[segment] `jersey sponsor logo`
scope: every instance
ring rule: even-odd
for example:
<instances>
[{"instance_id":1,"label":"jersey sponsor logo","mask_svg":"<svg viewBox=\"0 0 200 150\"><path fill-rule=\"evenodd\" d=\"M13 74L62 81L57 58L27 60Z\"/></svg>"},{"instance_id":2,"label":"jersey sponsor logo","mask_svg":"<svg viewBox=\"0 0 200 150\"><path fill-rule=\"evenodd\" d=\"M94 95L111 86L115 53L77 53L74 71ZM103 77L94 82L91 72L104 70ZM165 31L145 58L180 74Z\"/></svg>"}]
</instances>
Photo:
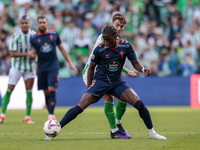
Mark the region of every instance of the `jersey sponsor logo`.
<instances>
[{"instance_id":1,"label":"jersey sponsor logo","mask_svg":"<svg viewBox=\"0 0 200 150\"><path fill-rule=\"evenodd\" d=\"M53 46L52 45L48 43L44 43L40 48L41 51L45 53L46 53L50 52L53 48Z\"/></svg>"},{"instance_id":2,"label":"jersey sponsor logo","mask_svg":"<svg viewBox=\"0 0 200 150\"><path fill-rule=\"evenodd\" d=\"M114 72L118 70L120 70L118 69L122 66L121 65L119 62L113 61L114 62L110 62L110 63L106 65L106 69L112 72Z\"/></svg>"},{"instance_id":3,"label":"jersey sponsor logo","mask_svg":"<svg viewBox=\"0 0 200 150\"><path fill-rule=\"evenodd\" d=\"M118 47L122 47L129 48L129 45L125 44L127 45L121 44L120 43Z\"/></svg>"},{"instance_id":4,"label":"jersey sponsor logo","mask_svg":"<svg viewBox=\"0 0 200 150\"><path fill-rule=\"evenodd\" d=\"M31 45L27 45L27 44L24 45L20 44L19 46L20 50L22 48L27 48L27 49L31 48Z\"/></svg>"}]
</instances>

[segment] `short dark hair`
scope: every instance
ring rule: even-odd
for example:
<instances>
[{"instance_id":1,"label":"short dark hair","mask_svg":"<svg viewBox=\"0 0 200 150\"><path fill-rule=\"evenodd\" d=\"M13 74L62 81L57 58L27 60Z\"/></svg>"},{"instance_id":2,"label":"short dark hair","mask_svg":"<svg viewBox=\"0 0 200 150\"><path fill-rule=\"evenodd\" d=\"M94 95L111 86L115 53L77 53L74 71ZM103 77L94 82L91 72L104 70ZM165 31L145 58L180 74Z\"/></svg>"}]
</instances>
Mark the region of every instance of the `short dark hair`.
<instances>
[{"instance_id":1,"label":"short dark hair","mask_svg":"<svg viewBox=\"0 0 200 150\"><path fill-rule=\"evenodd\" d=\"M26 15L24 15L19 18L20 22L21 20L25 20L30 21L30 18Z\"/></svg>"},{"instance_id":2,"label":"short dark hair","mask_svg":"<svg viewBox=\"0 0 200 150\"><path fill-rule=\"evenodd\" d=\"M121 23L126 24L127 24L128 20L126 16L120 13L115 13L112 18L112 22L113 22L118 19L118 21L119 19Z\"/></svg>"},{"instance_id":3,"label":"short dark hair","mask_svg":"<svg viewBox=\"0 0 200 150\"><path fill-rule=\"evenodd\" d=\"M46 17L44 16L38 16L37 21L40 19L46 19L48 21Z\"/></svg>"},{"instance_id":4,"label":"short dark hair","mask_svg":"<svg viewBox=\"0 0 200 150\"><path fill-rule=\"evenodd\" d=\"M115 36L116 35L120 37L118 33L117 34L117 30L113 27L114 26L108 25L104 27L102 34L107 34Z\"/></svg>"}]
</instances>

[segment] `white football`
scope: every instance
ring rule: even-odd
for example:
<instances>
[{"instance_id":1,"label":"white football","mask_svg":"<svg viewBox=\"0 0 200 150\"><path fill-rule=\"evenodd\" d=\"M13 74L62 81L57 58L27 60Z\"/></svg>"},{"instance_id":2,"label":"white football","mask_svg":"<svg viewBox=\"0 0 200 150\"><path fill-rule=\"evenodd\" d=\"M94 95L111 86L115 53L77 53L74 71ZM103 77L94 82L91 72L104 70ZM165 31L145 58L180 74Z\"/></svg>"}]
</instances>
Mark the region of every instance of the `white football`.
<instances>
[{"instance_id":1,"label":"white football","mask_svg":"<svg viewBox=\"0 0 200 150\"><path fill-rule=\"evenodd\" d=\"M43 128L45 134L50 137L54 137L58 135L61 131L61 127L60 123L56 120L49 120L45 122Z\"/></svg>"}]
</instances>

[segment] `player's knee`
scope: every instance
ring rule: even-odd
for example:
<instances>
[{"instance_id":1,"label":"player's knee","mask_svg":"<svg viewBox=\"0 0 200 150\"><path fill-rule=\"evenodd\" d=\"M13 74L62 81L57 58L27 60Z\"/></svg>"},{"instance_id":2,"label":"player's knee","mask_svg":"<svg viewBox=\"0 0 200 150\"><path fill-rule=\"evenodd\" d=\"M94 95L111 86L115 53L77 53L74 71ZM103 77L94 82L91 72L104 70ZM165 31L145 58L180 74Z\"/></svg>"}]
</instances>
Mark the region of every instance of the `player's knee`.
<instances>
[{"instance_id":1,"label":"player's knee","mask_svg":"<svg viewBox=\"0 0 200 150\"><path fill-rule=\"evenodd\" d=\"M50 87L48 89L49 94L52 90L53 91L56 92L56 88Z\"/></svg>"},{"instance_id":2,"label":"player's knee","mask_svg":"<svg viewBox=\"0 0 200 150\"><path fill-rule=\"evenodd\" d=\"M145 107L144 103L140 100L136 101L136 102L133 106L138 110L143 109Z\"/></svg>"},{"instance_id":3,"label":"player's knee","mask_svg":"<svg viewBox=\"0 0 200 150\"><path fill-rule=\"evenodd\" d=\"M108 94L106 94L101 98L105 99L103 100L110 103L113 103L114 99L114 97Z\"/></svg>"},{"instance_id":4,"label":"player's knee","mask_svg":"<svg viewBox=\"0 0 200 150\"><path fill-rule=\"evenodd\" d=\"M10 85L9 83L8 88L9 91L13 91L15 87L15 85Z\"/></svg>"},{"instance_id":5,"label":"player's knee","mask_svg":"<svg viewBox=\"0 0 200 150\"><path fill-rule=\"evenodd\" d=\"M86 108L91 104L97 102L98 101L98 97L96 97L90 94L86 93L87 94L84 94L79 104L81 106L85 109Z\"/></svg>"}]
</instances>

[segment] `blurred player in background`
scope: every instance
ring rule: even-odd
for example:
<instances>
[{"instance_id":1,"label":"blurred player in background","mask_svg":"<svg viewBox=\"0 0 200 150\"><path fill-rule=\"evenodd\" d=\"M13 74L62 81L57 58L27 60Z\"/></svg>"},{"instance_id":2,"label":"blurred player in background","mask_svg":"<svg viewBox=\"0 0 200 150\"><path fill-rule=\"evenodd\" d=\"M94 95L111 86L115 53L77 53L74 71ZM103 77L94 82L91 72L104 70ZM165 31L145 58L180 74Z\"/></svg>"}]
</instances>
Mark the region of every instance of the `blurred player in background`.
<instances>
[{"instance_id":1,"label":"blurred player in background","mask_svg":"<svg viewBox=\"0 0 200 150\"><path fill-rule=\"evenodd\" d=\"M116 114L115 116L114 105L114 96L109 95L111 94L106 93L102 98L103 98L105 102L104 107L104 112L106 116L109 123L110 127L112 133L116 133L119 130L124 133L128 135L128 133L121 123L121 119L124 114L126 110L127 103L123 102L122 101L118 99L116 106ZM124 28L127 23L127 17L120 13L116 13L113 17L112 20L111 25L116 29L118 34L120 35ZM94 49L100 44L104 42L104 40L101 33L101 35L98 38L89 57L86 65L83 72L83 80L86 85L87 85L87 80L88 70L91 60ZM126 73L130 76L136 77L134 76L138 75L133 71L129 70L124 67L123 67L122 71ZM123 136L119 136L119 138L123 138ZM111 137L113 138L112 135Z\"/></svg>"},{"instance_id":2,"label":"blurred player in background","mask_svg":"<svg viewBox=\"0 0 200 150\"><path fill-rule=\"evenodd\" d=\"M100 100L105 93L108 93L114 96L123 101L128 103L137 109L141 118L142 118L150 134L150 138L155 139L165 139L167 138L156 133L154 129L150 114L148 110L138 96L135 91L131 88L122 80L121 75L122 68L125 62L126 58L128 58L134 68L140 72L145 73L147 77L151 74L151 70L148 68L144 68L139 62L133 49L131 44L127 41L121 40L117 37L119 36L116 29L112 26L106 26L103 30L102 36L105 42L97 46L93 52L93 56L92 56L90 65L88 70L87 87L88 88L78 105L68 110L68 111L65 115L60 122L62 128L71 121L77 117L81 113L91 104L96 102ZM116 138L123 135L123 139L128 139L131 137L127 134L116 132L118 133L111 133L111 137ZM46 136L44 140L50 140L54 138ZM98 65L97 71L95 72L96 65ZM105 56L110 56L106 58Z\"/></svg>"},{"instance_id":3,"label":"blurred player in background","mask_svg":"<svg viewBox=\"0 0 200 150\"><path fill-rule=\"evenodd\" d=\"M12 57L12 61L11 68L9 73L9 77L8 86L6 93L3 98L2 103L2 110L0 118L0 123L4 123L5 119L5 115L8 103L9 103L11 94L19 80L21 76L23 77L25 84L27 97L26 100L26 114L24 122L29 124L33 124L34 122L30 119L32 100L33 100L32 95L32 89L34 81L35 73L35 60L29 58L28 55L30 52L31 45L30 42L30 38L34 33L35 35L35 31L29 29L30 25L29 17L25 15L20 18L19 24L21 29L17 32L13 34L11 40L9 49L10 51L10 56Z\"/></svg>"},{"instance_id":4,"label":"blurred player in background","mask_svg":"<svg viewBox=\"0 0 200 150\"><path fill-rule=\"evenodd\" d=\"M38 59L38 66L37 70L38 82L38 88L39 90L43 90L45 95L46 105L47 108L49 113L48 118L48 120L56 120L56 118L54 114L54 110L56 103L56 91L58 83L59 77L58 73L59 67L59 63L57 57L56 50L56 46L59 46L58 47L65 58L68 62L71 69L72 69L76 72L74 73L78 73L77 69L76 69L72 63L69 55L63 46L60 39L59 35L57 31L51 30L51 31L47 29L48 25L47 18L43 16L39 16L37 26L38 26L38 30L37 34L33 35L30 40L32 48L30 58L35 58L37 53Z\"/></svg>"}]
</instances>

